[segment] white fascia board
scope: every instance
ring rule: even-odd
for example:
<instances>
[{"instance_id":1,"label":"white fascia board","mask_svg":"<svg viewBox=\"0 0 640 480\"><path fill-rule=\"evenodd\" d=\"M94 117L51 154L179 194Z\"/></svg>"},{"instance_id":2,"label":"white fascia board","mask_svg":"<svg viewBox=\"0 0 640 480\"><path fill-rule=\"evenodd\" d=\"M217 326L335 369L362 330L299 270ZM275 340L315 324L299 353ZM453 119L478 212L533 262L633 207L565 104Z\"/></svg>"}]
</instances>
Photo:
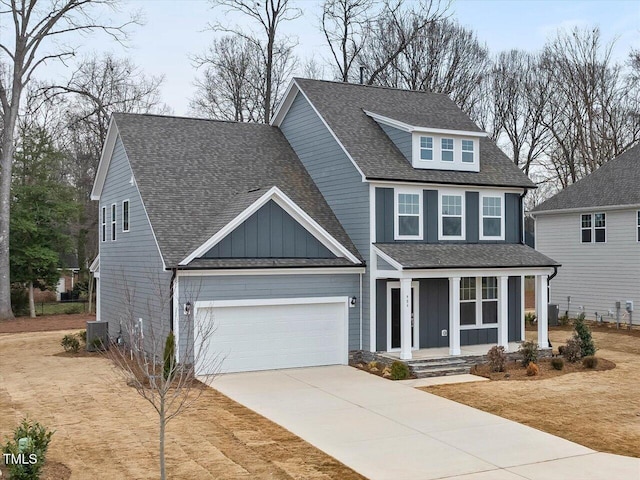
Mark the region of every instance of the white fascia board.
<instances>
[{"instance_id":1,"label":"white fascia board","mask_svg":"<svg viewBox=\"0 0 640 480\"><path fill-rule=\"evenodd\" d=\"M442 189L459 189L470 192L475 191L498 191L506 193L514 193L521 194L525 193L528 189L523 187L484 186L469 184L447 184L439 183L417 182L382 180L369 180L368 182L374 186L385 188L400 188L410 186L431 190Z\"/></svg>"},{"instance_id":2,"label":"white fascia board","mask_svg":"<svg viewBox=\"0 0 640 480\"><path fill-rule=\"evenodd\" d=\"M281 102L277 106L275 110L269 123L272 126L278 127L281 125L282 121L288 112L299 90L299 88L292 78L286 90Z\"/></svg>"},{"instance_id":3,"label":"white fascia board","mask_svg":"<svg viewBox=\"0 0 640 480\"><path fill-rule=\"evenodd\" d=\"M89 271L93 273L99 271L100 263L100 255L98 254L92 262L89 267Z\"/></svg>"},{"instance_id":4,"label":"white fascia board","mask_svg":"<svg viewBox=\"0 0 640 480\"><path fill-rule=\"evenodd\" d=\"M325 275L348 274L361 274L365 273L365 267L288 267L284 268L250 268L246 269L242 268L234 269L204 269L182 270L177 270L175 274L179 277L223 276L264 276L287 275Z\"/></svg>"},{"instance_id":5,"label":"white fascia board","mask_svg":"<svg viewBox=\"0 0 640 480\"><path fill-rule=\"evenodd\" d=\"M640 204L630 204L626 205L620 205L598 206L583 207L537 211L528 211L527 214L535 217L541 215L564 214L588 212L602 212L620 210L636 210L640 209Z\"/></svg>"},{"instance_id":6,"label":"white fascia board","mask_svg":"<svg viewBox=\"0 0 640 480\"><path fill-rule=\"evenodd\" d=\"M274 186L253 203L215 234L178 264L183 266L188 264L193 260L204 254L228 235L253 214L270 200L274 201L281 207L336 256L346 258L355 264L359 264L360 260L341 244L278 188Z\"/></svg>"},{"instance_id":7,"label":"white fascia board","mask_svg":"<svg viewBox=\"0 0 640 480\"><path fill-rule=\"evenodd\" d=\"M348 303L349 297L335 296L337 297L298 297L284 298L262 299L217 300L211 301L199 301L195 302L195 308L199 309L204 308L242 307L249 306L262 306L285 305L300 305L315 304Z\"/></svg>"},{"instance_id":8,"label":"white fascia board","mask_svg":"<svg viewBox=\"0 0 640 480\"><path fill-rule=\"evenodd\" d=\"M399 271L403 271L403 266L398 262L394 259L382 251L373 244L373 249L376 255L377 255L386 262ZM380 270L381 271L388 272L388 270ZM374 259L375 262L378 259ZM376 266L376 270L379 270Z\"/></svg>"},{"instance_id":9,"label":"white fascia board","mask_svg":"<svg viewBox=\"0 0 640 480\"><path fill-rule=\"evenodd\" d=\"M103 147L90 198L92 200L99 200L105 183L108 170L115 146L119 133L114 117L112 115L109 125L106 139Z\"/></svg>"},{"instance_id":10,"label":"white fascia board","mask_svg":"<svg viewBox=\"0 0 640 480\"><path fill-rule=\"evenodd\" d=\"M432 278L467 277L490 276L530 276L551 275L554 271L554 267L514 267L512 268L481 268L449 269L413 269L396 272L392 271L377 271L377 278L411 278L413 279Z\"/></svg>"},{"instance_id":11,"label":"white fascia board","mask_svg":"<svg viewBox=\"0 0 640 480\"><path fill-rule=\"evenodd\" d=\"M397 129L409 132L439 134L453 134L462 136L481 137L488 137L488 133L484 132L471 131L447 129L432 128L416 126L405 123L394 119L365 110L363 112L375 120L379 122Z\"/></svg>"}]
</instances>

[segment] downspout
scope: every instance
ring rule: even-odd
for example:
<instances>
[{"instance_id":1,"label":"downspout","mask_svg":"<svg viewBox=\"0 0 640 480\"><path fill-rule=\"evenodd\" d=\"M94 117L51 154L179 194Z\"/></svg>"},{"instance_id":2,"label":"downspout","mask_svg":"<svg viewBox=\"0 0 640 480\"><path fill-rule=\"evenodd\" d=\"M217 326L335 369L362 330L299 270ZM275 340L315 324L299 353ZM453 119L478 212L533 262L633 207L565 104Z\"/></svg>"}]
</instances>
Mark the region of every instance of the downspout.
<instances>
[{"instance_id":1,"label":"downspout","mask_svg":"<svg viewBox=\"0 0 640 480\"><path fill-rule=\"evenodd\" d=\"M176 278L177 274L177 269L172 267L172 273L170 287L170 300L169 311L170 315L169 318L169 322L170 332L174 333L174 291Z\"/></svg>"},{"instance_id":2,"label":"downspout","mask_svg":"<svg viewBox=\"0 0 640 480\"><path fill-rule=\"evenodd\" d=\"M362 296L363 288L363 275L361 272L359 275L359 296L360 302L359 300L360 316L360 334L359 339L360 337L359 349L362 350L363 346L363 300Z\"/></svg>"},{"instance_id":3,"label":"downspout","mask_svg":"<svg viewBox=\"0 0 640 480\"><path fill-rule=\"evenodd\" d=\"M525 225L524 216L525 218L524 211L524 198L528 192L525 188L523 192L520 196L520 207L521 213L520 218L521 240L521 244L524 245L525 243Z\"/></svg>"}]
</instances>

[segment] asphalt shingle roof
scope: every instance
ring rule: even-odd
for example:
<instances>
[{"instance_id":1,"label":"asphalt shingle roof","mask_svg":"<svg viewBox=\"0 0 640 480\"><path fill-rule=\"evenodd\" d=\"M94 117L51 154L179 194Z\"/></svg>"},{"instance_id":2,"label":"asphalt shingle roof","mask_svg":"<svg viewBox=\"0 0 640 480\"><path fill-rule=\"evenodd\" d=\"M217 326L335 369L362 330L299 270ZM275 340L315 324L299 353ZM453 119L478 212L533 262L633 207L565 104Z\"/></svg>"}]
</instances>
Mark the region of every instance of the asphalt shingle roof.
<instances>
[{"instance_id":1,"label":"asphalt shingle roof","mask_svg":"<svg viewBox=\"0 0 640 480\"><path fill-rule=\"evenodd\" d=\"M530 247L520 244L432 244L410 243L396 243L392 244L376 243L376 247L402 265L406 269L439 269L462 268L502 268L559 266L558 263Z\"/></svg>"},{"instance_id":2,"label":"asphalt shingle roof","mask_svg":"<svg viewBox=\"0 0 640 480\"><path fill-rule=\"evenodd\" d=\"M451 184L463 184L535 188L535 184L488 138L480 138L480 172L466 172L414 169L374 120L364 113L365 110L412 124L417 123L424 127L446 129L479 131L478 127L446 95L363 85L296 78L296 83L314 106L368 179Z\"/></svg>"},{"instance_id":3,"label":"asphalt shingle roof","mask_svg":"<svg viewBox=\"0 0 640 480\"><path fill-rule=\"evenodd\" d=\"M640 144L613 159L607 162L591 174L570 185L532 210L533 213L542 211L621 205L640 205Z\"/></svg>"},{"instance_id":4,"label":"asphalt shingle roof","mask_svg":"<svg viewBox=\"0 0 640 480\"><path fill-rule=\"evenodd\" d=\"M355 247L281 132L277 128L266 125L151 115L114 114L115 120L166 265L171 268L176 265L273 186L277 186L292 200L356 257L361 258Z\"/></svg>"}]
</instances>

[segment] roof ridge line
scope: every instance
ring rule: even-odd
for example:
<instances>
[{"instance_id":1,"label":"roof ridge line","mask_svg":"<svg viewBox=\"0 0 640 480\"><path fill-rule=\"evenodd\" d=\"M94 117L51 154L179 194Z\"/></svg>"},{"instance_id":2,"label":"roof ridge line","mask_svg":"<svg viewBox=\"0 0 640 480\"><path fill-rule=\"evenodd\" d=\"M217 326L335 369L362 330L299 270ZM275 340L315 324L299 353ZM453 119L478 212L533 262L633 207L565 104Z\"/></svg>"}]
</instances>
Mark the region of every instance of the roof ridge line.
<instances>
[{"instance_id":1,"label":"roof ridge line","mask_svg":"<svg viewBox=\"0 0 640 480\"><path fill-rule=\"evenodd\" d=\"M360 87L380 89L413 93L435 95L444 96L449 98L448 94L439 92L435 92L426 90L419 90L396 87L393 87L381 85L372 85L348 82L334 80L318 79L312 79L301 77L293 77L294 80L299 80L315 82L319 82L356 87Z\"/></svg>"}]
</instances>

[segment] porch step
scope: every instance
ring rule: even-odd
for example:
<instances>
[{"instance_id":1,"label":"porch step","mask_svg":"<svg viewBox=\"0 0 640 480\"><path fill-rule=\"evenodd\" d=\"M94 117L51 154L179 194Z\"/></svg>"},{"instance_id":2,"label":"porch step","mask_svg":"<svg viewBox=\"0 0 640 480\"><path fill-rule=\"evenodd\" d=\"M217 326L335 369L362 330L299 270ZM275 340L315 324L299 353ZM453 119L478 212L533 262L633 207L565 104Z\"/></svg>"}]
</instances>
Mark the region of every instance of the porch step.
<instances>
[{"instance_id":1,"label":"porch step","mask_svg":"<svg viewBox=\"0 0 640 480\"><path fill-rule=\"evenodd\" d=\"M465 374L469 374L471 369L471 365L463 365L465 366L451 367L433 367L418 369L412 368L412 372L416 378L426 378L444 376Z\"/></svg>"}]
</instances>

